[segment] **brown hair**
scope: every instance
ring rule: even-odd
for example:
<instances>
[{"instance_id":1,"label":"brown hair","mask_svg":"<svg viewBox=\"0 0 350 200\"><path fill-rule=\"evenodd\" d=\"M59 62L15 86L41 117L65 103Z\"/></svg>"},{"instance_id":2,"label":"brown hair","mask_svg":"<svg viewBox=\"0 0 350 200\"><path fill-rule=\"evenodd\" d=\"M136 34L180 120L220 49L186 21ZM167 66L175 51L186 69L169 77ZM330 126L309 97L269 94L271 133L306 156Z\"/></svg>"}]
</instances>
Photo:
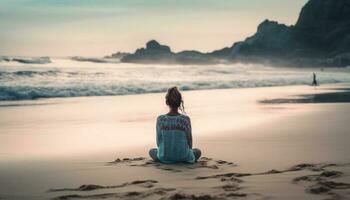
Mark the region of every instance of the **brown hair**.
<instances>
[{"instance_id":1,"label":"brown hair","mask_svg":"<svg viewBox=\"0 0 350 200\"><path fill-rule=\"evenodd\" d=\"M182 96L178 88L176 87L172 87L168 89L167 93L165 99L166 97L166 104L172 108L178 108L182 111L181 112L185 113L184 103L182 97Z\"/></svg>"}]
</instances>

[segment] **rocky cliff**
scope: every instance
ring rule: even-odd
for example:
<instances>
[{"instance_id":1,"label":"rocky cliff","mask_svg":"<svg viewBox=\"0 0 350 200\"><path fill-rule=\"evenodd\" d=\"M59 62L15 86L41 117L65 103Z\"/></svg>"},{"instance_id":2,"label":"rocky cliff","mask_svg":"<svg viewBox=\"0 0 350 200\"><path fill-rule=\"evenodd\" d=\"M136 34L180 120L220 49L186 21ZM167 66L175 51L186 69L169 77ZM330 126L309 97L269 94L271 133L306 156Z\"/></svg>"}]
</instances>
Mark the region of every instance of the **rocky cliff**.
<instances>
[{"instance_id":1,"label":"rocky cliff","mask_svg":"<svg viewBox=\"0 0 350 200\"><path fill-rule=\"evenodd\" d=\"M229 62L268 62L272 64L301 67L306 66L310 67L315 66L319 67L330 66L350 66L350 0L309 0L306 5L302 8L298 21L294 26L287 26L274 21L266 20L259 25L255 34L244 41L235 43L230 47L214 51L210 53L203 53L196 51L185 51L178 53L173 53L168 46L162 45L153 40L147 43L145 48L138 49L134 54L127 55L122 58L122 62L151 63L170 63L193 64L199 64L216 63L224 61Z\"/></svg>"},{"instance_id":2,"label":"rocky cliff","mask_svg":"<svg viewBox=\"0 0 350 200\"><path fill-rule=\"evenodd\" d=\"M295 26L288 26L267 20L260 24L257 30L256 34L242 42L235 43L232 47L212 52L214 56L219 55L233 61L248 61L258 62L262 60L268 60L273 63L284 64L295 66L345 66L350 65L349 61L350 43L350 0L310 0L302 9L298 20Z\"/></svg>"}]
</instances>

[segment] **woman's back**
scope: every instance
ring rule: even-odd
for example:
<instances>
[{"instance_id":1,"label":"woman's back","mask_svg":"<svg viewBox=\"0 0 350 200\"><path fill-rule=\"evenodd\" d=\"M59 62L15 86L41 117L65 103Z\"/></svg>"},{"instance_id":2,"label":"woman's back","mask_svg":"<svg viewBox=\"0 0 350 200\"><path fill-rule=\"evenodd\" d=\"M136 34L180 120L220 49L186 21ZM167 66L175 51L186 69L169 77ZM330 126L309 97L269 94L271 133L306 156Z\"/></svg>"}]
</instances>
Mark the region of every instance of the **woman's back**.
<instances>
[{"instance_id":1,"label":"woman's back","mask_svg":"<svg viewBox=\"0 0 350 200\"><path fill-rule=\"evenodd\" d=\"M160 115L157 119L156 130L156 137L157 145L158 149L154 148L150 149L149 154L153 160L158 161L165 163L173 163L184 162L193 163L197 161L201 155L201 151L198 149L192 149L192 137L191 122L189 117L178 112L179 108L184 114L184 103L180 92L177 87L173 87L168 89L165 99L166 103L169 107L169 113L165 115Z\"/></svg>"},{"instance_id":2,"label":"woman's back","mask_svg":"<svg viewBox=\"0 0 350 200\"><path fill-rule=\"evenodd\" d=\"M191 149L192 147L192 138L190 117L183 115L173 115L175 116L167 115L160 115L157 120L157 145L159 149L158 154L158 159L163 162L169 163L182 162L189 162L191 163L195 161L195 157Z\"/></svg>"}]
</instances>

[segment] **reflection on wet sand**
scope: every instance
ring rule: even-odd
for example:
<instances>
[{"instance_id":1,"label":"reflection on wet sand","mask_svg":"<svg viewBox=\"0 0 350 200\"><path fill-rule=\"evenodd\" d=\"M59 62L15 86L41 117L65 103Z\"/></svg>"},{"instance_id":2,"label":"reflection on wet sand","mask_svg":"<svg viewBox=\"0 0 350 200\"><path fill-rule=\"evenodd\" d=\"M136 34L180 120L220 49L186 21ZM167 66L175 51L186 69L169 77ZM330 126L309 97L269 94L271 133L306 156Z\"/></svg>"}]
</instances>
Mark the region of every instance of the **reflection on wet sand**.
<instances>
[{"instance_id":1,"label":"reflection on wet sand","mask_svg":"<svg viewBox=\"0 0 350 200\"><path fill-rule=\"evenodd\" d=\"M338 89L338 91L332 92L323 93L315 94L309 94L297 96L296 97L286 98L273 99L263 100L259 102L264 103L276 104L297 103L349 103L350 101L350 90L349 88L346 88L342 89Z\"/></svg>"}]
</instances>

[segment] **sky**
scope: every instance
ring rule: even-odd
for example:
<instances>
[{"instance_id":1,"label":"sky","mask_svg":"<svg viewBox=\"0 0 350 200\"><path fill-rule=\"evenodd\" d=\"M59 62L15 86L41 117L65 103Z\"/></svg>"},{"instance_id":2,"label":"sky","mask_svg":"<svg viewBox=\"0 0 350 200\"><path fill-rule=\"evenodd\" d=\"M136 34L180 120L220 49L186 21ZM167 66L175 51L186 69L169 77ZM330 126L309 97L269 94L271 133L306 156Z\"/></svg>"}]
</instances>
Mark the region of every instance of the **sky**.
<instances>
[{"instance_id":1,"label":"sky","mask_svg":"<svg viewBox=\"0 0 350 200\"><path fill-rule=\"evenodd\" d=\"M0 0L0 55L17 56L105 56L117 51L134 52L136 48L143 47L148 40L155 39L163 44L169 45L173 51L190 50L196 50L207 52L229 46L235 42L243 40L256 32L257 27L263 20L268 19L291 25L295 23L302 7L308 0Z\"/></svg>"}]
</instances>

